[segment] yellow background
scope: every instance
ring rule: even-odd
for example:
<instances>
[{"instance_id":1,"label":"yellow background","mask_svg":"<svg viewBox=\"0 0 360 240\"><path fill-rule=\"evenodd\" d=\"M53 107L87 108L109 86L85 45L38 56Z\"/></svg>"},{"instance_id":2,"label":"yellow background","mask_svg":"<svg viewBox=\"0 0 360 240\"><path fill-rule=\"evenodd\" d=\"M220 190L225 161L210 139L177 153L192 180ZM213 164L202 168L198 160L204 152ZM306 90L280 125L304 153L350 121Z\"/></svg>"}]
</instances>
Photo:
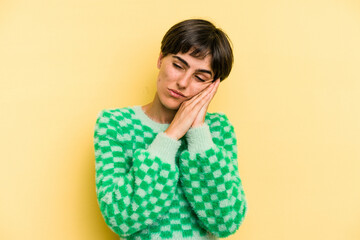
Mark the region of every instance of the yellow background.
<instances>
[{"instance_id":1,"label":"yellow background","mask_svg":"<svg viewBox=\"0 0 360 240\"><path fill-rule=\"evenodd\" d=\"M145 104L152 100L155 91L156 63L162 37L167 29L179 21L187 18L200 17L210 20L227 32L234 45L235 63L231 75L221 85L209 111L225 112L235 127L239 144L239 167L249 205L248 214L242 226L230 239L263 240L301 240L305 239L350 240L360 239L360 106L360 3L356 0L264 0L178 1L114 0L109 1L61 0L41 1L1 0L0 5L0 97L1 109L0 128L1 132L0 203L0 239L9 240L34 239L38 240L77 239L83 240L118 239L104 223L96 202L93 139L93 129L97 114L101 109Z\"/></svg>"}]
</instances>

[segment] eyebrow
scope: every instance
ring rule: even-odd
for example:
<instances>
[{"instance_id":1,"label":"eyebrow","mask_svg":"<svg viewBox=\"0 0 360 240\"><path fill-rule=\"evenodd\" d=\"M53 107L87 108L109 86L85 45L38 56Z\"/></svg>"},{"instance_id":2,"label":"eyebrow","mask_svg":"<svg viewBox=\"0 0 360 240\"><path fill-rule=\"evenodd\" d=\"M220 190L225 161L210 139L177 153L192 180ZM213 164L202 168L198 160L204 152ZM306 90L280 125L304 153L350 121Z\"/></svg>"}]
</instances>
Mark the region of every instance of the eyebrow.
<instances>
[{"instance_id":1,"label":"eyebrow","mask_svg":"<svg viewBox=\"0 0 360 240\"><path fill-rule=\"evenodd\" d=\"M185 66L189 68L190 67L188 63L182 58L178 56L172 56L172 57L177 59L182 62ZM208 70L204 69L197 69L196 71L210 74L210 76L212 76L212 72Z\"/></svg>"}]
</instances>

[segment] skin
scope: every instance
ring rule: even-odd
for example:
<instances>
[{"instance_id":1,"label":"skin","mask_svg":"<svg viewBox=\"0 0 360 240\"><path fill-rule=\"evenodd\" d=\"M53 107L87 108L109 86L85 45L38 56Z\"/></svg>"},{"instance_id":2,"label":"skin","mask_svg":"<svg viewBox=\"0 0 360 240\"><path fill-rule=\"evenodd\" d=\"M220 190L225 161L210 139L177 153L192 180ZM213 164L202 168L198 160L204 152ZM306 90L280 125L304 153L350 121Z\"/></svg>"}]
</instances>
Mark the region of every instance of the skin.
<instances>
[{"instance_id":1,"label":"skin","mask_svg":"<svg viewBox=\"0 0 360 240\"><path fill-rule=\"evenodd\" d=\"M208 107L216 92L220 82L220 78L213 81L213 73L211 67L211 55L207 55L206 57L201 59L190 56L190 51L186 53L169 54L164 57L161 53L156 64L159 70L157 81L157 91L152 102L142 107L145 113L153 120L160 123L171 123L165 132L168 136L177 140L184 136L191 127L196 127L200 126L204 123L205 117ZM185 96L179 97L175 97L171 95L169 89L179 92Z\"/></svg>"}]
</instances>

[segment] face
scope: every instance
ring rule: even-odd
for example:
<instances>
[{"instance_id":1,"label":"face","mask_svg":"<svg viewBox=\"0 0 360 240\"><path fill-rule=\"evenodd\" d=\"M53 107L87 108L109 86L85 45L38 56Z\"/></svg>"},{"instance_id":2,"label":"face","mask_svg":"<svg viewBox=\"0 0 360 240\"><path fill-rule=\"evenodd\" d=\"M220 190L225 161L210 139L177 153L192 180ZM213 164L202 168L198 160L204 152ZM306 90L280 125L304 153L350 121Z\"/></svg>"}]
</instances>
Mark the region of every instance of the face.
<instances>
[{"instance_id":1,"label":"face","mask_svg":"<svg viewBox=\"0 0 360 240\"><path fill-rule=\"evenodd\" d=\"M161 53L157 64L159 71L157 82L157 95L160 101L165 108L173 110L176 110L180 107L181 103L191 98L199 93L212 83L214 74L211 68L211 56L209 55L202 59L197 58L190 56L189 52L187 53L169 54L164 57Z\"/></svg>"}]
</instances>

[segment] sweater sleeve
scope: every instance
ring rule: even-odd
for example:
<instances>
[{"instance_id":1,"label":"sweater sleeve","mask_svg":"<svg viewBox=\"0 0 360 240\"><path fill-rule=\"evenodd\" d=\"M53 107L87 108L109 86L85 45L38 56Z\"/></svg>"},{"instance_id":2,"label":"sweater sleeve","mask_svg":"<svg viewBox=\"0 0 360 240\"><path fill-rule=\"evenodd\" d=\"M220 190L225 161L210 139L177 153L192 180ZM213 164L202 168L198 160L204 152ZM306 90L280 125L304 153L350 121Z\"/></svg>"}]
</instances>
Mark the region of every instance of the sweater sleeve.
<instances>
[{"instance_id":1,"label":"sweater sleeve","mask_svg":"<svg viewBox=\"0 0 360 240\"><path fill-rule=\"evenodd\" d=\"M186 136L188 143L188 150L181 153L180 176L180 180L184 189L185 195L200 221L200 225L218 237L226 237L234 233L240 226L247 212L247 203L241 180L239 175L237 157L237 142L233 126L224 114L217 114L217 121L212 120L211 123L212 132L206 123L200 127L192 128L187 132Z\"/></svg>"},{"instance_id":2,"label":"sweater sleeve","mask_svg":"<svg viewBox=\"0 0 360 240\"><path fill-rule=\"evenodd\" d=\"M179 170L175 163L175 156L180 144L179 142L166 136L162 133L158 134L147 149L135 149L133 154L129 154L129 148L132 148L132 142L129 138L128 129L122 129L119 124L119 120L115 118L109 111L104 110L99 113L95 126L94 136L96 179L96 193L99 206L106 223L110 229L122 237L127 237L138 231L147 227L159 218L159 216L164 215L171 203L179 176Z\"/></svg>"}]
</instances>

